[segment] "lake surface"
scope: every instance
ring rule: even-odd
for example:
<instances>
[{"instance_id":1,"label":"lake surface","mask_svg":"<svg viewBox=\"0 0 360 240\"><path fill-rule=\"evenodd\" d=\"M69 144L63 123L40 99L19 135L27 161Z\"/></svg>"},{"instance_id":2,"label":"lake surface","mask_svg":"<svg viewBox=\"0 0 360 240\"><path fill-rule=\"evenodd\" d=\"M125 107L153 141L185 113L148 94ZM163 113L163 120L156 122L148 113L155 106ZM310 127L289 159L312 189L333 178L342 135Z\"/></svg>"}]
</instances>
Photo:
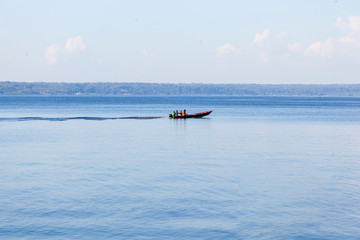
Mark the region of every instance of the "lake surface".
<instances>
[{"instance_id":1,"label":"lake surface","mask_svg":"<svg viewBox=\"0 0 360 240\"><path fill-rule=\"evenodd\" d=\"M360 239L360 98L253 97L107 97L79 96L74 97L48 96L0 96L0 239ZM213 110L213 114L201 119L169 119L165 118L139 119L126 117L155 117L166 116L174 110L185 109L190 113Z\"/></svg>"}]
</instances>

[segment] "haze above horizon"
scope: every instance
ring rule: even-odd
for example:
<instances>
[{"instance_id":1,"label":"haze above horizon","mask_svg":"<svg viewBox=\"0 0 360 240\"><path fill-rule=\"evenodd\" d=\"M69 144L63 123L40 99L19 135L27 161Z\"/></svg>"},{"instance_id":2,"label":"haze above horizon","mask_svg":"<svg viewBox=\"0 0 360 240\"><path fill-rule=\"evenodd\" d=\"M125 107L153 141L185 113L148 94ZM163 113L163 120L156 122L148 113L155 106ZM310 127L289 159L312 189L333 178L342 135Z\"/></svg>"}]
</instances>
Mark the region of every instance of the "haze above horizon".
<instances>
[{"instance_id":1,"label":"haze above horizon","mask_svg":"<svg viewBox=\"0 0 360 240\"><path fill-rule=\"evenodd\" d=\"M355 0L284 1L237 1L233 0L217 1L167 1L163 0L147 1L142 0L122 1L39 1L4 0L0 2L0 81L29 82L123 82L168 83L229 83L240 84L244 83L273 84L352 84L360 83L360 2Z\"/></svg>"}]
</instances>

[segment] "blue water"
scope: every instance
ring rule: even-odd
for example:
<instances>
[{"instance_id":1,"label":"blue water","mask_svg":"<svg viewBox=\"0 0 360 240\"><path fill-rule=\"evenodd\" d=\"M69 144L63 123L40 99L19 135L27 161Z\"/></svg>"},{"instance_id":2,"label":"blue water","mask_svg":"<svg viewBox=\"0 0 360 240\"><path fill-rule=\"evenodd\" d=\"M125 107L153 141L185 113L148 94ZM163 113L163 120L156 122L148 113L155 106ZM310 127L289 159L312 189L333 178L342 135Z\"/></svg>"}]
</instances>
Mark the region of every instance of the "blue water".
<instances>
[{"instance_id":1,"label":"blue water","mask_svg":"<svg viewBox=\"0 0 360 240\"><path fill-rule=\"evenodd\" d=\"M240 97L97 97L88 96L66 97L0 96L0 239L360 239L360 98ZM174 110L185 108L191 113L213 110L212 114L202 119L177 119L157 118L167 115Z\"/></svg>"}]
</instances>

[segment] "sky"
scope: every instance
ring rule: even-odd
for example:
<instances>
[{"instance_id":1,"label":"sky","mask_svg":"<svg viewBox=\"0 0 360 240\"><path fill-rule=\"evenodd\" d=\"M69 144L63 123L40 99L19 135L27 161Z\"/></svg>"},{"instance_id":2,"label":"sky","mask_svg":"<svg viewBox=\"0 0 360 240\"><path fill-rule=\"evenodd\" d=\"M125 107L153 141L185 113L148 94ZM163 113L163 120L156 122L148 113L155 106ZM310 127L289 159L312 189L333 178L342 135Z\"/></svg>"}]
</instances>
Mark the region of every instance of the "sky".
<instances>
[{"instance_id":1,"label":"sky","mask_svg":"<svg viewBox=\"0 0 360 240\"><path fill-rule=\"evenodd\" d=\"M99 1L84 0L31 0L0 0L0 81L25 82L137 82L160 83L239 83L274 84L360 84L360 0L255 0L251 1L233 0L106 0Z\"/></svg>"}]
</instances>

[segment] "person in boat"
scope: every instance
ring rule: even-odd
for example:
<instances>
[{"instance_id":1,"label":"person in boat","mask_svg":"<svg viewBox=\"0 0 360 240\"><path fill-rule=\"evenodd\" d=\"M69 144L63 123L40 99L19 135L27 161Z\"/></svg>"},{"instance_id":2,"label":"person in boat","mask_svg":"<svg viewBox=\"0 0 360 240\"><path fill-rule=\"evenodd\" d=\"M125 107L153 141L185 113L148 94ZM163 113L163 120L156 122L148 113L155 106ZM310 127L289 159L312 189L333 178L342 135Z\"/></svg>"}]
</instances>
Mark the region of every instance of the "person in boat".
<instances>
[{"instance_id":1,"label":"person in boat","mask_svg":"<svg viewBox=\"0 0 360 240\"><path fill-rule=\"evenodd\" d=\"M183 114L183 116L186 116L186 109L184 109Z\"/></svg>"},{"instance_id":2,"label":"person in boat","mask_svg":"<svg viewBox=\"0 0 360 240\"><path fill-rule=\"evenodd\" d=\"M173 120L175 117L175 113L176 115L175 111L173 111L172 116Z\"/></svg>"},{"instance_id":3,"label":"person in boat","mask_svg":"<svg viewBox=\"0 0 360 240\"><path fill-rule=\"evenodd\" d=\"M180 116L183 116L183 112L184 111L180 110Z\"/></svg>"},{"instance_id":4,"label":"person in boat","mask_svg":"<svg viewBox=\"0 0 360 240\"><path fill-rule=\"evenodd\" d=\"M179 114L178 110L176 110L175 115L178 116Z\"/></svg>"}]
</instances>

